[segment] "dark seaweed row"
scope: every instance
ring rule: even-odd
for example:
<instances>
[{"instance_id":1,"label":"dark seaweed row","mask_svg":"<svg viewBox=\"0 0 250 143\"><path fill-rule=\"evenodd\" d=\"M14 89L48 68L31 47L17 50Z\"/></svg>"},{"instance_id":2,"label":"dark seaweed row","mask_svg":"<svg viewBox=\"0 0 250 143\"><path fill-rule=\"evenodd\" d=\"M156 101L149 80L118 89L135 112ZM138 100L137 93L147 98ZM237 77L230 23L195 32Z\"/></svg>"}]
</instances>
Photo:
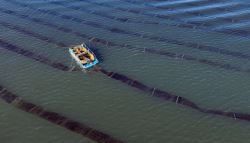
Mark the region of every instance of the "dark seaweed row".
<instances>
[{"instance_id":1,"label":"dark seaweed row","mask_svg":"<svg viewBox=\"0 0 250 143\"><path fill-rule=\"evenodd\" d=\"M71 68L67 66L62 63L54 62L50 60L46 57L39 54L37 54L33 52L20 47L12 44L7 41L5 41L2 39L0 39L0 49L3 48L9 51L19 54L28 58L44 64L57 69L59 70L66 71L67 71Z\"/></svg>"},{"instance_id":2,"label":"dark seaweed row","mask_svg":"<svg viewBox=\"0 0 250 143\"><path fill-rule=\"evenodd\" d=\"M150 96L159 98L163 100L172 102L178 104L183 105L183 107L187 107L196 110L200 112L214 115L218 115L235 119L250 121L250 114L243 113L237 112L229 112L220 110L210 109L206 109L199 106L194 102L181 96L176 95L166 91L164 91L160 89L148 86L138 81L116 72L108 71L104 69L100 69L99 71L110 78L121 82L131 87L139 90L145 93ZM4 48L13 52L24 55L26 57L34 60L33 56L28 54L17 52L19 50L24 51L28 51L16 46L11 44L5 41L1 40L0 43L0 47ZM44 60L49 61L49 60L44 57L41 57L44 59L40 60L35 60L45 64L57 69L61 70L63 69L51 65L55 65L50 61L50 62L41 62ZM3 97L6 101L6 102L10 103L12 102L11 97L7 97L3 96ZM12 48L16 49L18 50L10 50ZM64 67L68 67L65 64Z\"/></svg>"},{"instance_id":3,"label":"dark seaweed row","mask_svg":"<svg viewBox=\"0 0 250 143\"><path fill-rule=\"evenodd\" d=\"M215 8L203 10L201 11L187 11L186 13L196 16L201 16L205 14L203 11L209 11L213 10L221 12L229 12L231 11L227 8L219 7L215 7ZM209 4L213 3L214 4L218 2L223 2L220 0L214 0L210 1L196 1L184 3L178 4L178 6L182 5L187 6L193 6L191 7L197 6L201 6L199 5L206 3L204 4ZM144 1L142 2L137 1L137 2L129 0L124 0L127 2L137 4L142 4L146 5L152 8L153 9L158 9L169 10L173 10L174 12L174 9L170 8L165 8L169 6L155 6L147 3L145 4ZM232 18L223 18L221 19L227 22L238 21ZM242 7L241 8L246 8L250 5L246 4L238 4ZM176 4L175 9L176 7L178 8ZM233 6L235 6L234 4Z\"/></svg>"},{"instance_id":4,"label":"dark seaweed row","mask_svg":"<svg viewBox=\"0 0 250 143\"><path fill-rule=\"evenodd\" d=\"M197 49L202 50L219 53L219 54L223 54L233 56L235 56L239 58L236 53L240 54L238 53L240 52L235 52L223 49L219 49L221 48L206 46L200 45L198 46L202 46L197 48L198 45L196 44L198 43L191 43L185 44L185 42L181 41L168 39L160 37L158 37L158 38L161 42L164 39L164 43L165 42L173 44L182 45L193 48ZM81 9L83 8L80 6L68 6L65 1L51 1L47 3L60 5L65 7L68 8L79 11L86 12L92 14L93 14L107 18L122 22L126 22L127 20L128 19L119 18L115 16L107 15L106 13L94 11L89 10L85 9ZM147 36L141 35L141 37L149 38L149 39L153 40L157 40L157 38L150 36ZM91 1L86 0L85 2L88 2L94 4L101 5L103 4L93 2ZM229 32L233 30L226 29L228 30L224 30L224 32L231 33ZM154 22L146 22L152 24L156 22ZM139 35L138 33L134 34L130 33L133 35ZM245 55L241 53L239 53L242 54L238 56ZM125 34L124 31L123 33L119 33L121 34ZM201 24L200 24L198 25L203 25ZM122 30L120 29L119 29L120 31ZM127 33L129 32L127 31L126 31ZM192 46L195 45L196 45L196 46ZM246 30L245 32L247 32Z\"/></svg>"},{"instance_id":5,"label":"dark seaweed row","mask_svg":"<svg viewBox=\"0 0 250 143\"><path fill-rule=\"evenodd\" d=\"M58 42L54 39L47 37L37 33L27 30L18 26L13 25L9 23L1 21L0 24L1 25L5 27L9 27L7 28L12 29L24 34L28 35L29 36L34 37L40 40L50 43L55 44L60 47L66 47L67 45L63 43L59 42Z\"/></svg>"},{"instance_id":6,"label":"dark seaweed row","mask_svg":"<svg viewBox=\"0 0 250 143\"><path fill-rule=\"evenodd\" d=\"M176 26L181 27L194 29L196 28L208 31L213 31L221 33L235 36L239 36L248 37L250 34L250 32L245 30L235 29L221 29L219 30L213 29L212 25L211 25L207 23L194 22L188 21L184 21L180 19L175 17L176 16L163 15L155 14L143 13L139 13L141 14L151 16L149 15L164 19L172 20L173 21L179 22L182 24L176 24ZM229 22L236 21L236 20L228 18L223 18L222 20L226 21L224 22ZM142 4L137 2L129 0L123 0L129 3L136 4ZM161 9L161 7L159 7L151 5L146 5L148 6L157 9ZM193 12L194 15L201 15L201 13L197 12ZM221 8L216 8L216 10L224 10ZM189 4L189 5L193 5L191 4ZM188 2L187 4L188 6ZM134 12L133 10L132 12ZM174 24L173 26L175 26Z\"/></svg>"},{"instance_id":7,"label":"dark seaweed row","mask_svg":"<svg viewBox=\"0 0 250 143\"><path fill-rule=\"evenodd\" d=\"M1 85L0 86L0 98L7 103L13 105L17 108L24 111L32 114L38 117L46 120L52 123L60 126L71 131L82 135L83 136L88 138L99 143L123 143L122 141L118 140L111 136L105 133L90 127L77 121L76 121L58 113L46 110L42 107L34 104L34 103L29 102L22 99L17 95L7 90Z\"/></svg>"},{"instance_id":8,"label":"dark seaweed row","mask_svg":"<svg viewBox=\"0 0 250 143\"><path fill-rule=\"evenodd\" d=\"M172 5L155 6L151 4L147 3L144 2L146 1L137 1L125 0L126 2L136 4L142 4L148 6L142 10L151 10L158 9L174 11L174 10L181 9L183 5L184 6L190 6L194 7L201 6L205 4L214 4L218 2L223 2L220 0L204 1L195 1L184 3L179 3L175 5L172 8ZM191 15L198 16L202 16L200 15L206 14L202 11L211 11L213 10L223 12L231 12L226 9L228 8L218 7L213 7L212 9L208 9L197 11L188 11L184 12L187 13ZM180 15L182 13L176 13L176 15ZM233 21L228 19L227 21L229 22ZM246 5L240 4L240 6L244 6ZM172 9L175 8L177 9ZM235 6L234 4L233 6Z\"/></svg>"},{"instance_id":9,"label":"dark seaweed row","mask_svg":"<svg viewBox=\"0 0 250 143\"><path fill-rule=\"evenodd\" d=\"M139 89L146 91L151 91L148 89L152 89L153 90L152 92L153 94L158 93L162 93L160 94L161 95L155 94L159 96L156 97L164 97L167 95L163 96L164 94L164 92L162 92L154 88L150 88L141 83L138 82L127 78L127 77L117 73L110 72L104 71L106 70L101 70L103 74L104 72L107 75L111 76L111 78L125 82L128 82L129 84L133 83L133 86ZM215 110L206 110L206 112L211 113L209 112L214 113L222 113L218 111L218 112ZM175 96L175 98L179 100L180 97L179 96ZM193 107L199 107L197 106L190 106ZM204 112L205 112L205 110L201 110ZM229 114L224 114L227 115ZM193 102L189 102L191 103ZM186 105L185 103L184 105ZM189 104L191 105L193 104Z\"/></svg>"},{"instance_id":10,"label":"dark seaweed row","mask_svg":"<svg viewBox=\"0 0 250 143\"><path fill-rule=\"evenodd\" d=\"M106 26L95 22L89 21L84 20L79 18L68 15L61 14L55 11L50 10L38 9L30 5L18 2L11 0L7 1L9 2L23 7L27 7L29 8L37 11L55 16L61 17L62 19L69 20L73 21L80 24L84 24L95 28L99 28L107 30L113 33L117 33L132 36L134 36L146 39L153 40L159 42L165 42L165 43L178 45L191 48L196 49L203 51L207 51L219 54L235 57L245 59L250 59L250 55L234 51L231 51L226 49L222 49L217 47L202 45L198 43L191 42L187 42L173 39L163 37L147 35L142 34L134 32L124 30L119 28ZM61 3L59 2L53 2L56 3ZM100 15L99 14L97 15L101 16L104 14ZM66 4L65 7L67 7Z\"/></svg>"},{"instance_id":11,"label":"dark seaweed row","mask_svg":"<svg viewBox=\"0 0 250 143\"><path fill-rule=\"evenodd\" d=\"M207 23L196 22L184 21L182 19L178 18L174 17L176 16L164 15L156 14L144 13L138 10L130 10L130 12L136 13L149 16L152 16L163 19L168 19L174 21L182 23L175 26L181 27L195 29L193 28L198 28L203 30L214 31L225 34L236 36L249 37L250 33L249 31L236 29L232 29L218 30L214 30L213 27L208 27L211 26L211 25ZM146 4L137 1L129 0L123 0L129 3L136 4ZM145 5L156 9L161 9L163 8L156 6L147 4ZM226 22L228 22L237 21L229 18L227 18L222 19ZM200 14L202 13L197 13L197 12L193 15ZM222 8L219 8L215 10L219 10ZM105 3L104 5L106 5ZM123 9L122 7L121 9Z\"/></svg>"},{"instance_id":12,"label":"dark seaweed row","mask_svg":"<svg viewBox=\"0 0 250 143\"><path fill-rule=\"evenodd\" d=\"M124 75L117 73L113 72L109 72L103 69L99 70L104 74L108 76L113 79L120 81L132 87L145 92L149 95L153 97L161 98L161 99L172 102L178 104L182 105L185 107L191 108L196 110L200 112L209 114L218 115L235 119L235 120L238 119L248 121L250 121L250 114L243 113L237 112L229 112L220 110L208 109L203 108L199 106L194 102L190 100L180 96L172 94L172 93L148 86L136 80L134 80Z\"/></svg>"},{"instance_id":13,"label":"dark seaweed row","mask_svg":"<svg viewBox=\"0 0 250 143\"><path fill-rule=\"evenodd\" d=\"M114 9L126 12L131 12L131 13L144 15L152 17L152 16L160 18L162 18L163 17L158 17L158 15L155 15L144 13L140 10L133 9L129 9L118 7L116 7L112 5L105 3L100 3L89 0L85 0L84 2L87 2L92 4L97 5ZM162 22L152 21L134 21L130 21L130 19L128 18L120 18L105 14L106 13L101 13L95 12L93 13L99 14L104 17L108 18L113 17L113 19L118 20L116 21L127 22L135 23L150 24L154 24L158 25L163 23ZM164 23L164 25L173 26L188 28L190 28L194 29L195 27L195 26L188 24L183 25L177 24L172 24ZM56 4L60 4L73 3L69 1L57 1L52 3ZM69 6L66 8L71 8L77 10L83 10L79 7L81 6ZM81 0L75 0L73 1L77 1L81 2ZM51 3L50 0L49 3Z\"/></svg>"},{"instance_id":14,"label":"dark seaweed row","mask_svg":"<svg viewBox=\"0 0 250 143\"><path fill-rule=\"evenodd\" d=\"M106 14L104 12L100 12L92 10L89 10L82 6L69 6L65 5L68 3L72 3L69 1L47 1L47 3L52 4L59 5L75 10L89 13L104 17L110 19L115 19L116 21L123 22L132 23L149 24L159 24L159 22L153 21L149 21L145 20L141 21L142 20L136 20L134 19L132 20L128 18L119 18L119 17ZM84 1L84 2L93 4L94 5L99 5L88 1Z\"/></svg>"},{"instance_id":15,"label":"dark seaweed row","mask_svg":"<svg viewBox=\"0 0 250 143\"><path fill-rule=\"evenodd\" d=\"M199 16L203 16L206 14L202 11L193 11L195 12L191 11L187 11L186 13L191 14L189 15ZM221 21L228 22L239 22L239 21L233 18L229 18L226 17L218 19ZM227 8L218 7L211 9L214 10L222 12L229 12L231 11ZM192 24L197 24L205 26L210 26L212 29L212 26L215 27L214 25L209 25L208 23L194 22L188 22ZM156 9L161 9L166 10L166 8L161 6L155 6L148 4L147 4L148 6L153 8ZM214 30L217 31L223 31L225 32L226 30L228 34L229 30L231 34L233 32L237 32L237 31L236 29L236 31L233 30L235 29L221 29L223 30L219 29L221 30ZM185 3L184 5L196 7L194 6L197 6L197 2L187 2L189 3ZM249 31L242 30L238 30L239 33L245 33L249 35ZM130 1L130 3L138 4L141 2L137 2L129 0L125 0L126 2ZM210 2L208 3L212 2L214 3L217 2L222 2L219 0L215 0L211 1L204 1L206 2ZM250 6L247 4L243 5L242 3L241 6L241 7L245 7L247 8ZM176 14L175 16L171 16L171 18L176 18ZM200 2L205 2L203 1L197 1ZM206 11L208 11L207 9Z\"/></svg>"},{"instance_id":16,"label":"dark seaweed row","mask_svg":"<svg viewBox=\"0 0 250 143\"><path fill-rule=\"evenodd\" d=\"M225 64L204 59L198 59L194 57L186 55L178 55L174 53L168 52L161 51L163 52L152 50L154 49L145 49L145 51L150 52L158 53L158 54L174 58L176 57L184 59L190 61L195 61L204 64L208 65L225 69L230 70L241 72L245 72L249 73L250 71L250 70L247 70L245 71L238 67L233 66L229 64ZM14 26L9 23L4 22L0 22L0 25L7 27L13 30L19 31L21 33L26 34L32 37L34 37L43 41L48 42L54 44L55 44L58 46L63 45L67 45L64 43L57 44L59 43L54 40L48 38L50 37L48 37L42 36L44 38L42 38L41 39L41 35L38 34L24 29L17 26ZM105 41L101 41L98 39L94 39L93 41L103 44L104 44L108 43ZM56 43L53 43L54 42Z\"/></svg>"},{"instance_id":17,"label":"dark seaweed row","mask_svg":"<svg viewBox=\"0 0 250 143\"><path fill-rule=\"evenodd\" d=\"M207 65L215 67L234 71L250 73L250 69L248 70L244 70L237 66L235 66L228 64L222 63L200 58L198 58L188 55L179 54L171 52L146 48L137 48L133 46L125 44L119 44L109 41L103 40L105 39L94 38L78 32L76 32L68 28L62 27L44 20L42 19L28 17L30 15L20 14L14 11L1 8L0 7L0 12L2 12L8 14L14 15L21 18L26 19L30 21L44 25L63 32L73 34L80 37L89 39L96 43L97 43L109 46L115 46L121 48L134 49L143 51L148 53L161 55L172 58L178 58L189 61L196 62ZM67 45L64 43L58 42L55 40L50 38L31 31L25 29L18 26L13 25L9 23L3 22L0 21L0 25L4 26L19 32L36 38L43 41L50 43L55 44L60 47L64 47Z\"/></svg>"},{"instance_id":18,"label":"dark seaweed row","mask_svg":"<svg viewBox=\"0 0 250 143\"><path fill-rule=\"evenodd\" d=\"M232 30L234 29L216 30L212 29L212 27L204 27L209 25L202 23L190 22L184 21L180 19L174 18L176 17L171 17L166 15L154 14L142 12L142 11L146 11L144 10L128 9L114 6L106 3L102 3L94 2L89 0L85 0L85 2L88 2L94 4L111 8L127 12L131 12L131 13L143 15L152 17L156 17L162 19L166 19L174 21L178 23L179 24L172 24L159 22L153 21L143 21L140 23L147 24L155 24L157 25L162 24L170 26L176 26L174 27L184 28L195 29L197 28L202 30L206 32L207 31L215 31L221 33L235 36L239 36L248 37L250 34L248 31L236 29ZM116 17L117 20L124 21L129 21L129 19L127 18L120 18ZM138 2L129 0L123 0L129 3L138 4ZM113 16L107 16L109 15L103 13L101 14L107 18ZM82 1L80 0L75 0L78 1ZM141 22L137 22L135 23L139 23ZM153 8L155 8L154 6ZM131 22L133 22L132 20Z\"/></svg>"},{"instance_id":19,"label":"dark seaweed row","mask_svg":"<svg viewBox=\"0 0 250 143\"><path fill-rule=\"evenodd\" d=\"M230 29L227 28L223 29L211 29L218 32L227 34L240 35L246 37L248 37L250 34L250 32L246 30L234 29ZM241 22L233 18L220 18L221 21L230 22ZM215 9L218 11L224 12L227 11L225 12L230 11L225 9L226 8L221 8L219 7ZM247 9L250 5L248 4L243 4L245 5L240 5L246 7ZM187 5L193 6L197 6L196 5L191 3L187 3ZM204 14L200 12L197 12L196 14L201 16L202 15ZM199 22L194 22L197 23ZM190 23L192 23L191 21ZM195 16L195 13L194 14Z\"/></svg>"},{"instance_id":20,"label":"dark seaweed row","mask_svg":"<svg viewBox=\"0 0 250 143\"><path fill-rule=\"evenodd\" d=\"M70 68L66 66L61 63L59 63L53 62L48 59L45 57L41 55L39 55L35 53L18 47L10 44L9 43L4 41L1 38L0 41L0 45L4 47L0 47L0 48L4 48L10 51L17 53L34 60L45 64L58 69L64 71L68 71L69 69Z\"/></svg>"}]
</instances>

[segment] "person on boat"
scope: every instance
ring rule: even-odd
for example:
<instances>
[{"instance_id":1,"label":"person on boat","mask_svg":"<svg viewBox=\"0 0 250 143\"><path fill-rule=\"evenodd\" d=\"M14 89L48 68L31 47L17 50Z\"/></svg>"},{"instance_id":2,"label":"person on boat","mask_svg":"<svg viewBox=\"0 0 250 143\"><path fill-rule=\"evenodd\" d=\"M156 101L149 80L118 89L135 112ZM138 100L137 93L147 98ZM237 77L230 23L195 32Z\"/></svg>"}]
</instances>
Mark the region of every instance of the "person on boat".
<instances>
[{"instance_id":1,"label":"person on boat","mask_svg":"<svg viewBox=\"0 0 250 143\"><path fill-rule=\"evenodd\" d=\"M83 58L81 61L82 65L83 64L89 63L89 59L88 59L84 57Z\"/></svg>"},{"instance_id":2,"label":"person on boat","mask_svg":"<svg viewBox=\"0 0 250 143\"><path fill-rule=\"evenodd\" d=\"M78 56L81 62L84 61L85 64L86 62L86 61L90 60L84 55L82 54Z\"/></svg>"},{"instance_id":3,"label":"person on boat","mask_svg":"<svg viewBox=\"0 0 250 143\"><path fill-rule=\"evenodd\" d=\"M83 60L83 56L79 56L79 59L82 60Z\"/></svg>"},{"instance_id":4,"label":"person on boat","mask_svg":"<svg viewBox=\"0 0 250 143\"><path fill-rule=\"evenodd\" d=\"M80 54L80 51L77 47L75 50L76 52L75 53L76 55Z\"/></svg>"},{"instance_id":5,"label":"person on boat","mask_svg":"<svg viewBox=\"0 0 250 143\"><path fill-rule=\"evenodd\" d=\"M84 51L81 47L79 50L80 50L80 53L84 53Z\"/></svg>"},{"instance_id":6,"label":"person on boat","mask_svg":"<svg viewBox=\"0 0 250 143\"><path fill-rule=\"evenodd\" d=\"M73 48L73 52L76 54L77 53L77 49L75 48Z\"/></svg>"},{"instance_id":7,"label":"person on boat","mask_svg":"<svg viewBox=\"0 0 250 143\"><path fill-rule=\"evenodd\" d=\"M87 61L86 60L82 60L81 62L83 65L87 63Z\"/></svg>"}]
</instances>

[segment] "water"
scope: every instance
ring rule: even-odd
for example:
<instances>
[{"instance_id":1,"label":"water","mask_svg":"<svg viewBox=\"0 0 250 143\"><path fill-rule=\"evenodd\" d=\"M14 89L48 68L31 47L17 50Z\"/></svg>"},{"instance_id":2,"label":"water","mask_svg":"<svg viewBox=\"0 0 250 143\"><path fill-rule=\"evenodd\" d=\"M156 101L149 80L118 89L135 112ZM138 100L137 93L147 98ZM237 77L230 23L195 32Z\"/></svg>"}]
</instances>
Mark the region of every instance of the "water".
<instances>
[{"instance_id":1,"label":"water","mask_svg":"<svg viewBox=\"0 0 250 143\"><path fill-rule=\"evenodd\" d=\"M245 113L249 113L250 75L249 71L250 67L249 32L249 19L248 1L226 1L220 0L211 2L206 0L150 1L135 0L115 1L108 0L104 1L52 0L60 3L54 3L50 0L42 1L1 0L0 5L0 30L1 40L41 55L53 62L60 62L70 67L71 60L67 51L67 46L78 44L84 41L89 44L92 49L97 52L101 60L100 67L125 75L149 86L154 87L191 100L203 108ZM23 99L43 107L48 110L59 113L95 129L106 133L122 141L132 143L158 143L165 142L180 143L205 142L224 143L249 142L248 133L250 128L249 122L220 116L202 113L182 105L152 97L149 93L138 90L106 76L100 72L89 73L62 71L7 49L2 45L0 49L0 84ZM19 110L12 105L0 100L0 134L0 138L2 143L31 142L59 142L86 143L94 141L25 112ZM157 51L174 53L176 57L149 53L144 49L152 49ZM105 45L100 42L88 41L92 36L110 42ZM187 60L185 56L193 57L197 60ZM207 60L217 64L209 64L201 60ZM70 32L58 28L58 27L69 28ZM42 40L41 35L51 40ZM79 33L87 35L79 37ZM226 68L227 63L232 68ZM110 45L111 41L117 45ZM186 8L188 13L183 14Z\"/></svg>"}]
</instances>

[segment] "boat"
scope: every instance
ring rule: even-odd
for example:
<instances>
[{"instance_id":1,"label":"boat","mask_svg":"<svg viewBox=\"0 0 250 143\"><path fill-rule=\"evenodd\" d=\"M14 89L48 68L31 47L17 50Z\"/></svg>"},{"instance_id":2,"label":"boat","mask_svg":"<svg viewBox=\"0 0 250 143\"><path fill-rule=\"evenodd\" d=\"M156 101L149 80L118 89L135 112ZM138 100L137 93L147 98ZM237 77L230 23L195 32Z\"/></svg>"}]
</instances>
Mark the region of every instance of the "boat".
<instances>
[{"instance_id":1,"label":"boat","mask_svg":"<svg viewBox=\"0 0 250 143\"><path fill-rule=\"evenodd\" d=\"M99 62L95 55L86 45L86 44L83 43L83 44L75 46L69 48L69 52L71 56L82 69L88 69L95 66L95 65L99 63Z\"/></svg>"}]
</instances>

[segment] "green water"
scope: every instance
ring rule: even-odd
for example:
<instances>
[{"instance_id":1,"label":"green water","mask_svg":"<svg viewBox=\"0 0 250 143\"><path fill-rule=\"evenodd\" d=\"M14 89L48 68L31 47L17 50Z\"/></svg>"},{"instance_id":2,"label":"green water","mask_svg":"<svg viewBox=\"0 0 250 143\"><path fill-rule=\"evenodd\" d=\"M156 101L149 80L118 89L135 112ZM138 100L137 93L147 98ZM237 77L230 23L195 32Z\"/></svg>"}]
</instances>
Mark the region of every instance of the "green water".
<instances>
[{"instance_id":1,"label":"green water","mask_svg":"<svg viewBox=\"0 0 250 143\"><path fill-rule=\"evenodd\" d=\"M177 104L158 99L105 76L101 73L63 72L13 52L0 48L0 83L12 92L26 100L41 106L49 110L54 111L109 134L125 142L132 143L192 143L196 142L203 143L246 143L250 141L248 132L250 128L249 122L236 120L218 116L204 114ZM111 71L118 72L140 81L147 85L161 89L189 99L206 108L249 113L250 73L227 70L177 58L171 58L143 52L138 50L124 49L117 47L109 47L99 44L91 43L92 47L98 50L103 59L100 66ZM249 47L250 39L210 31L206 32L195 29L188 29L163 25L150 25L131 23L124 23L60 6L56 6L43 1L18 1L45 9L55 10L61 13L100 23L107 26L115 27L134 32L171 38L183 41L188 41L244 53L250 53ZM93 142L86 138L50 123L37 117L19 110L0 100L0 143L30 143L34 142L49 143L53 142L64 143L84 143ZM18 6L5 1L0 1L0 8L10 9L30 16L47 20L51 22L85 34L122 44L126 43L140 48L142 47L162 50L231 64L242 68L249 69L249 60L185 47L141 38L135 36L113 33L104 29L88 26L36 11ZM31 51L45 56L52 61L64 63L70 65L71 60L67 52L67 47L60 47L2 26L0 30L0 38ZM0 20L52 38L70 45L80 43L87 40L21 18L0 12ZM136 21L145 20L161 21L159 19L117 10L84 2L76 2L72 1L72 5L81 5L89 9L97 10L121 17L130 17ZM129 7L128 3L124 2L110 1L109 4L119 7ZM163 20L162 23L175 23L169 20Z\"/></svg>"}]
</instances>

